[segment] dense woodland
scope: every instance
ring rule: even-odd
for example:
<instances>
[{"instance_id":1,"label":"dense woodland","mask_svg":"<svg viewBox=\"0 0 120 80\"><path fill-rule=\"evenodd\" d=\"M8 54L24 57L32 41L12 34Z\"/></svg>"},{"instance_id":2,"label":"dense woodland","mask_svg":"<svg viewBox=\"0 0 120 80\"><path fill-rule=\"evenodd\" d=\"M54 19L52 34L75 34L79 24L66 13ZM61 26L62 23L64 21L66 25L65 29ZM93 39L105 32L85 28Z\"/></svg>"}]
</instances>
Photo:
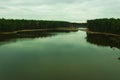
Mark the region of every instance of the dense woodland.
<instances>
[{"instance_id":1,"label":"dense woodland","mask_svg":"<svg viewBox=\"0 0 120 80\"><path fill-rule=\"evenodd\" d=\"M102 19L88 20L87 23L88 29L91 31L104 32L112 33L119 34L120 34L120 19L116 19L112 18L109 19L106 18Z\"/></svg>"},{"instance_id":2,"label":"dense woodland","mask_svg":"<svg viewBox=\"0 0 120 80\"><path fill-rule=\"evenodd\" d=\"M71 27L75 25L71 25L73 24L68 22L62 21L50 21L36 20L26 20L22 19L24 20L14 19L6 19L2 18L4 19L0 19L0 30L1 32L8 31L25 30L23 29L39 29L54 28L69 27Z\"/></svg>"},{"instance_id":3,"label":"dense woodland","mask_svg":"<svg viewBox=\"0 0 120 80\"><path fill-rule=\"evenodd\" d=\"M71 23L71 27L72 26L79 28L86 28L87 27L87 23Z\"/></svg>"}]
</instances>

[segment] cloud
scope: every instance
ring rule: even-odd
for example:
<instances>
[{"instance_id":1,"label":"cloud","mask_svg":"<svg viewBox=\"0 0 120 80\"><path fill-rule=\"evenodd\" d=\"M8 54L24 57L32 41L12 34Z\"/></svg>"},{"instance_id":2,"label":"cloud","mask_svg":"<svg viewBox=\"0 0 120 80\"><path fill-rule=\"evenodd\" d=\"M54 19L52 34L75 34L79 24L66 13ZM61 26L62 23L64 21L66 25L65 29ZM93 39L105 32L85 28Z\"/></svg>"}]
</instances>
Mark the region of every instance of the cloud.
<instances>
[{"instance_id":1,"label":"cloud","mask_svg":"<svg viewBox=\"0 0 120 80\"><path fill-rule=\"evenodd\" d=\"M0 15L1 17L10 18L20 18L35 19L39 19L56 20L74 21L81 22L86 21L88 19L98 18L109 17L114 17L119 18L120 10L119 12L120 4L120 0L0 0Z\"/></svg>"}]
</instances>

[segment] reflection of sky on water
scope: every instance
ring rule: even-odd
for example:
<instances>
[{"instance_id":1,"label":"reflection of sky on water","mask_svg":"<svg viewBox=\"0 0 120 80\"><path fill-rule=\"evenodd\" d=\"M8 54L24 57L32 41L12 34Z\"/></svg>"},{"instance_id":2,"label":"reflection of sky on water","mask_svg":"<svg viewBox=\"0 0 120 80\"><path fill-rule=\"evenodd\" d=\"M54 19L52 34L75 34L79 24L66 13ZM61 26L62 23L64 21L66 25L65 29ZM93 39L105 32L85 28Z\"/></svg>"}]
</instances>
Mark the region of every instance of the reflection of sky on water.
<instances>
[{"instance_id":1,"label":"reflection of sky on water","mask_svg":"<svg viewBox=\"0 0 120 80\"><path fill-rule=\"evenodd\" d=\"M65 34L59 33L60 34L52 37L41 38L37 38L30 40L31 39L21 41L17 40L16 42L10 43L3 45L0 46L0 68L1 80L4 79L4 80L11 79L21 79L23 78L27 80L33 79L54 80L69 80L86 79L99 80L103 79L110 80L119 79L120 69L120 63L117 59L120 55L120 51L117 49L114 50L109 47L101 47L87 43L85 37L86 39L86 33L81 31L77 31L79 32L63 33Z\"/></svg>"}]
</instances>

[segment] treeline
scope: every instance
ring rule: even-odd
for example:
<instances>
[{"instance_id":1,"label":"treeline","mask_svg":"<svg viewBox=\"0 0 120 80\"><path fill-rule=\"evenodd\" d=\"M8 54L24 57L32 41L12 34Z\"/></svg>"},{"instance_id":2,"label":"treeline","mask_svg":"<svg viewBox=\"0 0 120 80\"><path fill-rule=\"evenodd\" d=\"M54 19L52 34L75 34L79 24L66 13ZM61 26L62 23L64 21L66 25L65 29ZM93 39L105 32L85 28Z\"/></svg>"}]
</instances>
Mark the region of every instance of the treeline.
<instances>
[{"instance_id":1,"label":"treeline","mask_svg":"<svg viewBox=\"0 0 120 80\"><path fill-rule=\"evenodd\" d=\"M102 19L88 20L87 23L88 29L91 31L104 32L111 33L120 34L120 19L110 18L111 19L105 18L103 19Z\"/></svg>"},{"instance_id":2,"label":"treeline","mask_svg":"<svg viewBox=\"0 0 120 80\"><path fill-rule=\"evenodd\" d=\"M71 25L76 27L79 28L86 28L87 27L87 23L71 23Z\"/></svg>"},{"instance_id":3,"label":"treeline","mask_svg":"<svg viewBox=\"0 0 120 80\"><path fill-rule=\"evenodd\" d=\"M15 19L6 19L2 18L1 20L0 18L0 29L1 33L3 30L3 32L6 31L14 31L18 30L31 29L41 29L54 28L69 27L71 27L71 23L70 22L62 21L50 21L36 20L27 20L21 19L23 20Z\"/></svg>"}]
</instances>

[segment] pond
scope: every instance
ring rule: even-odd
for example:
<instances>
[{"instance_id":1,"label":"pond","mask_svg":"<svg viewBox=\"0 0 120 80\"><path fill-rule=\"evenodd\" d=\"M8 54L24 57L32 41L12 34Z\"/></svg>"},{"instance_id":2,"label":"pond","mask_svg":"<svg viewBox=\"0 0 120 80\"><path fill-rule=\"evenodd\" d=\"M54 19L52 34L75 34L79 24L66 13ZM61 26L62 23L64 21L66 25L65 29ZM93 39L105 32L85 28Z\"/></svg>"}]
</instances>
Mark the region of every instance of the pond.
<instances>
[{"instance_id":1,"label":"pond","mask_svg":"<svg viewBox=\"0 0 120 80\"><path fill-rule=\"evenodd\" d=\"M120 46L119 42L120 38L112 37L101 35L97 35L87 34L86 32L82 31L78 30L80 31L72 32L44 32L41 34L37 33L31 34L33 33L25 34L27 33L22 34L18 34L17 37L11 35L8 37L3 38L3 35L0 41L0 80L120 80L120 51Z\"/></svg>"}]
</instances>

